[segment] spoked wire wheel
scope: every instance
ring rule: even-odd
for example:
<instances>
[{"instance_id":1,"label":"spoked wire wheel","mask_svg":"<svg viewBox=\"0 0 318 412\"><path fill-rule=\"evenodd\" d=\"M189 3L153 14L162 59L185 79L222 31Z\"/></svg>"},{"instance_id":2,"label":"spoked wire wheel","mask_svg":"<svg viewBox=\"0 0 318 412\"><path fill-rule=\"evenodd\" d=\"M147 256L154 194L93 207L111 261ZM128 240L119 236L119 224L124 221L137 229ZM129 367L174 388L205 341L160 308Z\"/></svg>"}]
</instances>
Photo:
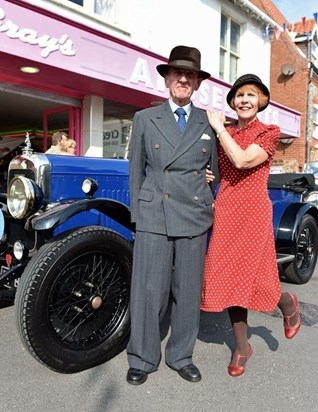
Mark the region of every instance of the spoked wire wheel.
<instances>
[{"instance_id":1,"label":"spoked wire wheel","mask_svg":"<svg viewBox=\"0 0 318 412\"><path fill-rule=\"evenodd\" d=\"M287 265L284 273L288 281L298 284L305 284L311 279L316 265L318 253L318 231L315 219L309 215L305 215L302 219L299 225L299 233L296 240L295 247L295 260Z\"/></svg>"},{"instance_id":2,"label":"spoked wire wheel","mask_svg":"<svg viewBox=\"0 0 318 412\"><path fill-rule=\"evenodd\" d=\"M16 297L16 318L19 333L24 344L33 357L53 370L64 373L74 373L95 366L112 358L124 349L128 339L130 327L128 307L129 303L132 251L132 244L116 233L99 227L85 227L69 234L43 246L30 261L20 280Z\"/></svg>"}]
</instances>

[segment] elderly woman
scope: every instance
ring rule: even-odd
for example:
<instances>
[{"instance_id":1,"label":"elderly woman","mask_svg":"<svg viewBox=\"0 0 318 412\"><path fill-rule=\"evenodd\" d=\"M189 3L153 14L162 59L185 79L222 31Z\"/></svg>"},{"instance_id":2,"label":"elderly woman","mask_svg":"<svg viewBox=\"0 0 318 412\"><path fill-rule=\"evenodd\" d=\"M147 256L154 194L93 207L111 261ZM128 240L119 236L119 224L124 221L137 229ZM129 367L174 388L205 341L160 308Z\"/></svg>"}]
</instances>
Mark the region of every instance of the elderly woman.
<instances>
[{"instance_id":1,"label":"elderly woman","mask_svg":"<svg viewBox=\"0 0 318 412\"><path fill-rule=\"evenodd\" d=\"M227 128L224 127L225 117L221 112L208 112L207 116L219 140L219 157L220 185L215 204L215 213L213 231L206 258L201 308L205 312L220 312L227 308L237 344L227 371L232 377L244 374L246 362L252 356L252 348L248 342L247 333L248 326L247 321L248 310L263 311L273 311L277 305L283 313L285 337L291 339L296 335L301 325L297 296L293 293L282 293L277 266L272 221L272 206L267 191L267 182L276 146L280 136L279 126L273 125L266 125L258 120L257 113L265 109L269 103L270 93L259 77L253 74L246 74L237 79L227 96L227 102L237 114L238 119L235 125Z\"/></svg>"}]
</instances>

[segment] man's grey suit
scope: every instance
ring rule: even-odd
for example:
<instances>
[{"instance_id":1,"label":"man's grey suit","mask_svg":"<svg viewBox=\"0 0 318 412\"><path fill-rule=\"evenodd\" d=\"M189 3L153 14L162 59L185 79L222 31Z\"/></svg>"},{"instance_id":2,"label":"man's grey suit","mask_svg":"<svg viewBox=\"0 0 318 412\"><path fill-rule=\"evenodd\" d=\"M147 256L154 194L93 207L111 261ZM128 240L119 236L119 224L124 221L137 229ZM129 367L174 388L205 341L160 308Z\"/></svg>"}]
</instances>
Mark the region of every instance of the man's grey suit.
<instances>
[{"instance_id":1,"label":"man's grey suit","mask_svg":"<svg viewBox=\"0 0 318 412\"><path fill-rule=\"evenodd\" d=\"M216 141L214 132L210 126L205 112L193 106L184 133L180 133L177 123L168 101L160 106L137 112L134 118L130 146L130 189L132 221L136 223L136 236L134 252L131 298L131 309L132 331L127 350L130 367L152 372L157 369L161 358L159 320L163 315L168 303L170 292L172 296L171 333L166 347L165 360L168 365L177 370L192 363L192 354L199 327L201 290L207 231L212 225L212 205L214 200L211 188L206 182L205 171L208 164L214 174L218 175Z\"/></svg>"}]
</instances>

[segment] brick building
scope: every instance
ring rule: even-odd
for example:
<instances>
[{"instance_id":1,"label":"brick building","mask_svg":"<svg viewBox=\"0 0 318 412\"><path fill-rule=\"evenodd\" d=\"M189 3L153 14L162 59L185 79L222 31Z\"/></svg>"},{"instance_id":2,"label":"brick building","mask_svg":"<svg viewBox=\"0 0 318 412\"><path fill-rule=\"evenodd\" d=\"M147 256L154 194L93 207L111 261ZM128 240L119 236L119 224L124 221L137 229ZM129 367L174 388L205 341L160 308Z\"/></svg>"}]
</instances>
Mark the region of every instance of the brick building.
<instances>
[{"instance_id":1,"label":"brick building","mask_svg":"<svg viewBox=\"0 0 318 412\"><path fill-rule=\"evenodd\" d=\"M300 136L294 139L282 139L275 156L276 163L287 163L291 160L297 160L300 170L302 170L306 162L318 160L318 50L317 27L317 14L312 18L301 17L297 23L288 22L271 0L255 0L251 2L278 23L282 28L268 26L265 34L271 38L271 58L270 81L271 99L297 111L301 113Z\"/></svg>"}]
</instances>

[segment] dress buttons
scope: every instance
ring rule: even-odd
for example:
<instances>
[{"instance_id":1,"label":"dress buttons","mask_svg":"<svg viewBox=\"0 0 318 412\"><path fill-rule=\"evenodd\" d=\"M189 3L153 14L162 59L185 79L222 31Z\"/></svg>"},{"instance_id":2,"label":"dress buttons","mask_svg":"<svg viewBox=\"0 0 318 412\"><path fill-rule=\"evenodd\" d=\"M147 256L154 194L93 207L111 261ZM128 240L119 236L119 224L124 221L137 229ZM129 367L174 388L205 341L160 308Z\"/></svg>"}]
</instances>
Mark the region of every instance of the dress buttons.
<instances>
[{"instance_id":1,"label":"dress buttons","mask_svg":"<svg viewBox=\"0 0 318 412\"><path fill-rule=\"evenodd\" d=\"M164 194L164 198L167 199L169 198L169 195L168 194Z\"/></svg>"},{"instance_id":2,"label":"dress buttons","mask_svg":"<svg viewBox=\"0 0 318 412\"><path fill-rule=\"evenodd\" d=\"M195 170L193 173L194 176L197 176L198 174L197 170L196 172Z\"/></svg>"},{"instance_id":3,"label":"dress buttons","mask_svg":"<svg viewBox=\"0 0 318 412\"><path fill-rule=\"evenodd\" d=\"M159 144L155 144L155 148L157 149L161 146Z\"/></svg>"},{"instance_id":4,"label":"dress buttons","mask_svg":"<svg viewBox=\"0 0 318 412\"><path fill-rule=\"evenodd\" d=\"M205 152L208 150L206 148L202 148L202 152L206 153Z\"/></svg>"},{"instance_id":5,"label":"dress buttons","mask_svg":"<svg viewBox=\"0 0 318 412\"><path fill-rule=\"evenodd\" d=\"M200 199L199 198L198 196L194 196L194 200L196 201Z\"/></svg>"},{"instance_id":6,"label":"dress buttons","mask_svg":"<svg viewBox=\"0 0 318 412\"><path fill-rule=\"evenodd\" d=\"M166 168L164 171L164 175L165 173L166 175L170 173L169 172Z\"/></svg>"}]
</instances>

